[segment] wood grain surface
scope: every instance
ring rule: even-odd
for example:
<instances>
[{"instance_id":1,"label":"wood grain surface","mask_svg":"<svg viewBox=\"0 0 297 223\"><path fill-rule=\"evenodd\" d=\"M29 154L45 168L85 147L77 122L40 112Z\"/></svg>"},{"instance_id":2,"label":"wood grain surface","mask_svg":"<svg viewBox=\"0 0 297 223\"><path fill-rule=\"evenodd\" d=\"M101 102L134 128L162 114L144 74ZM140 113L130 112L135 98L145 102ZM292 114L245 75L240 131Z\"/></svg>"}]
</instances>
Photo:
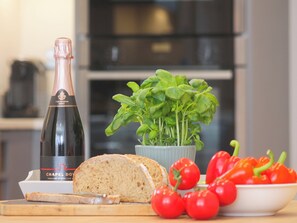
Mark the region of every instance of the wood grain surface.
<instances>
[{"instance_id":1,"label":"wood grain surface","mask_svg":"<svg viewBox=\"0 0 297 223\"><path fill-rule=\"evenodd\" d=\"M163 219L155 215L153 216L128 215L124 216L117 215L117 216L108 215L104 216L103 215L93 216L95 215L89 216L16 216L16 212L14 216L6 216L0 215L0 222L11 223L30 223L34 222L51 223L97 223L101 222L108 223L173 223L177 222L180 223L202 222L200 221L196 221L190 218L186 215L183 215L177 219ZM266 223L297 223L297 200L292 200L285 208L281 210L275 215L271 216L257 217L228 217L218 216L212 219L205 222L226 223ZM0 202L0 209L7 206L3 203Z\"/></svg>"},{"instance_id":2,"label":"wood grain surface","mask_svg":"<svg viewBox=\"0 0 297 223\"><path fill-rule=\"evenodd\" d=\"M2 201L0 204L0 215L11 216L21 215L24 216L94 216L103 215L107 216L124 215L143 215L147 216L152 215L156 215L152 209L150 204L132 203L125 203L106 205L98 204L100 205L92 204L63 204L57 203L35 202L29 202L25 200L11 200L7 201Z\"/></svg>"}]
</instances>

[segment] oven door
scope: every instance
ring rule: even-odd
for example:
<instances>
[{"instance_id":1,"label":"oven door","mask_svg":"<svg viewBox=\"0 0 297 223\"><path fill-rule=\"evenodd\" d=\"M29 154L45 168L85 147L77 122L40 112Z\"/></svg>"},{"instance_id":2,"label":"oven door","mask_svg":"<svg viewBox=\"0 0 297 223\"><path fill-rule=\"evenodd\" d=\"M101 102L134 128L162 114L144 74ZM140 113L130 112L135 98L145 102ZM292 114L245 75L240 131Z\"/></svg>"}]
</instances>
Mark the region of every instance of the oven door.
<instances>
[{"instance_id":1,"label":"oven door","mask_svg":"<svg viewBox=\"0 0 297 223\"><path fill-rule=\"evenodd\" d=\"M108 137L104 134L105 129L111 121L116 112L119 107L118 103L112 100L112 96L118 93L130 95L130 90L126 85L129 79L140 82L148 76L152 72L134 71L127 72L123 71L118 72L89 72L89 93L90 97L89 106L90 116L89 120L90 132L90 139L91 156L103 154L114 153L124 154L127 153L135 153L134 145L139 144L136 134L137 123L129 125L119 130L115 135ZM201 138L205 145L202 151L197 152L196 161L202 173L205 173L208 162L214 153L222 149L231 153L232 148L229 145L230 140L234 139L234 131L235 127L234 114L234 78L233 71L229 70L211 71L175 71L171 72L175 74L184 73L189 79L196 78L203 78L213 87L213 91L220 103L212 123L207 126L202 126Z\"/></svg>"}]
</instances>

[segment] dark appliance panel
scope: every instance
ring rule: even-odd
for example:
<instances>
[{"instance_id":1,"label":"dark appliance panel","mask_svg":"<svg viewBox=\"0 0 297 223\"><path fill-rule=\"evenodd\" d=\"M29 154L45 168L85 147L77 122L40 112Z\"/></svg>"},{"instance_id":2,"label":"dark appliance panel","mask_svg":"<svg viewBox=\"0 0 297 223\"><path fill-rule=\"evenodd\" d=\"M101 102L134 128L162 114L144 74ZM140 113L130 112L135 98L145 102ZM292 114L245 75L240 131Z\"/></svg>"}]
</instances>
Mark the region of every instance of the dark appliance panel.
<instances>
[{"instance_id":1,"label":"dark appliance panel","mask_svg":"<svg viewBox=\"0 0 297 223\"><path fill-rule=\"evenodd\" d=\"M90 57L91 59L90 70L118 70L141 69L153 69L161 66L165 67L185 69L183 67L194 69L229 69L233 67L234 60L233 55L233 37L223 37L203 37L199 38L189 37L167 37L151 38L153 37L139 38L135 37L129 38L105 38L107 37L91 39L91 48L97 50L92 50Z\"/></svg>"},{"instance_id":2,"label":"dark appliance panel","mask_svg":"<svg viewBox=\"0 0 297 223\"><path fill-rule=\"evenodd\" d=\"M233 67L234 59L234 37L235 33L233 25L233 0L194 0L184 1L176 0L168 1L164 0L158 1L121 0L123 1L110 0L102 1L90 0L89 5L89 41L90 53L89 69L94 70L153 69L160 66L177 69L187 67L193 69L229 69Z\"/></svg>"},{"instance_id":3,"label":"dark appliance panel","mask_svg":"<svg viewBox=\"0 0 297 223\"><path fill-rule=\"evenodd\" d=\"M223 34L233 34L233 0L189 0L185 1L181 0L162 0L158 1L148 0L123 0L119 1L115 0L106 1L90 0L89 12L90 14L89 33L91 37L99 36L124 35L183 35L200 35Z\"/></svg>"}]
</instances>

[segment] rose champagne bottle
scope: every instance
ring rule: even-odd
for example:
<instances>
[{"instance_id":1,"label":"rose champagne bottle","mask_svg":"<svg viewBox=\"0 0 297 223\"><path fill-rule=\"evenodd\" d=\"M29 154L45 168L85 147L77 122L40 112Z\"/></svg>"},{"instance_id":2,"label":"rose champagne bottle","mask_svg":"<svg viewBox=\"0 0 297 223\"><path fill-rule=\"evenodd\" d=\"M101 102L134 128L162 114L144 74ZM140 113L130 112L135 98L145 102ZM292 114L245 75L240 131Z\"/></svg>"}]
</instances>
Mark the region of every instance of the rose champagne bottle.
<instances>
[{"instance_id":1,"label":"rose champagne bottle","mask_svg":"<svg viewBox=\"0 0 297 223\"><path fill-rule=\"evenodd\" d=\"M43 128L41 133L40 150L40 180L72 180L74 170L78 167L80 163L84 161L84 132L75 97L72 83L71 72L71 67L72 51L71 40L66 38L58 38L55 42L54 54L55 60L55 73L54 84L48 110L44 120Z\"/></svg>"}]
</instances>

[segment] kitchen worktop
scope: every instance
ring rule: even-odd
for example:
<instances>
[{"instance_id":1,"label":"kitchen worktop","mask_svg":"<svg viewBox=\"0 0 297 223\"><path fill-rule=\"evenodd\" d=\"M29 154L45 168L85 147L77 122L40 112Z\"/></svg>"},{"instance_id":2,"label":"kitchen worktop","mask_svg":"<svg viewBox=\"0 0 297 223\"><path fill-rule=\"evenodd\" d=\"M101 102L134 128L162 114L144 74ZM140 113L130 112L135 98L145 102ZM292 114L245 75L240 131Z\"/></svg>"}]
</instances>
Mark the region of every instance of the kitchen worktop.
<instances>
[{"instance_id":1,"label":"kitchen worktop","mask_svg":"<svg viewBox=\"0 0 297 223\"><path fill-rule=\"evenodd\" d=\"M144 223L148 222L152 223L157 222L195 222L185 215L177 219L163 219L157 216L0 216L0 222L11 223L15 223L19 222L23 223L30 222L37 222L50 223L54 222L57 223L61 222L66 223L74 223L83 222L87 223L109 222L117 222L126 223L140 222ZM278 222L283 223L293 223L297 222L297 200L293 200L293 201L275 215L274 216L254 217L225 217L219 216L206 222L232 222L236 223L239 222L243 223L247 222L276 223Z\"/></svg>"},{"instance_id":2,"label":"kitchen worktop","mask_svg":"<svg viewBox=\"0 0 297 223\"><path fill-rule=\"evenodd\" d=\"M43 125L43 118L0 118L0 130L41 130Z\"/></svg>"}]
</instances>

